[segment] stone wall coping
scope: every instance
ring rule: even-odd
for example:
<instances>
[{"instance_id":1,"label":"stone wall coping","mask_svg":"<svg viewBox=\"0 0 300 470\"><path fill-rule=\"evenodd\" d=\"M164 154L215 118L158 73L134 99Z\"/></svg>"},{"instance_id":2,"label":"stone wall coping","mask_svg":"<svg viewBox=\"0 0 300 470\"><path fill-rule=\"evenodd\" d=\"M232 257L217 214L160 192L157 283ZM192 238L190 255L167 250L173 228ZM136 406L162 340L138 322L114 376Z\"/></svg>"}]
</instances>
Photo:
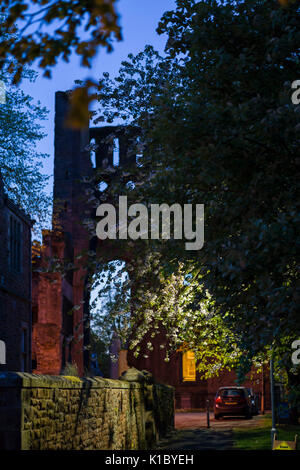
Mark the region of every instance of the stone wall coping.
<instances>
[{"instance_id":1,"label":"stone wall coping","mask_svg":"<svg viewBox=\"0 0 300 470\"><path fill-rule=\"evenodd\" d=\"M81 378L70 376L39 375L22 372L0 372L0 388L56 388L60 389L89 388L126 389L135 388L139 389L143 387L143 384L136 382L129 382L125 380L118 380L99 377L91 377Z\"/></svg>"}]
</instances>

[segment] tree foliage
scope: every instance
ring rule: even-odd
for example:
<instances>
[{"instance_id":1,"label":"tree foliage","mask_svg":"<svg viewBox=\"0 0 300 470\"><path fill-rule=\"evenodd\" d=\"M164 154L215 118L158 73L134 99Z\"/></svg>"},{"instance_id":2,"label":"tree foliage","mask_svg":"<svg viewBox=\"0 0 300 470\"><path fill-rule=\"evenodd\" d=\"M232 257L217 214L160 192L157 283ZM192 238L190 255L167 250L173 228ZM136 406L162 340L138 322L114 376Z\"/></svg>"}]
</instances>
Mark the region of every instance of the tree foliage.
<instances>
[{"instance_id":1,"label":"tree foliage","mask_svg":"<svg viewBox=\"0 0 300 470\"><path fill-rule=\"evenodd\" d=\"M177 0L177 9L165 13L157 30L168 35L165 57L160 57L150 46L135 57L130 55L114 81L105 73L99 84L99 112L96 120L112 122L117 118L140 129L139 153L143 152L137 168L118 170L118 184L114 185L113 192L124 194L128 178L137 184L127 191L130 201L205 204L205 245L201 251L188 252L180 241L162 242L153 248L152 243L144 242L145 249L160 254L159 270L164 280L177 273L179 264L183 263L186 275L196 271L201 277L202 292L210 294L220 326L218 341L222 343L223 327L230 332L239 350L247 353L241 360L249 365L249 359L265 352L265 348L274 344L281 347L287 337L286 357L290 366L290 341L300 335L299 308L299 273L297 267L297 257L299 242L299 207L297 195L299 188L299 126L300 106L291 102L291 84L299 76L299 2L291 2L290 8L284 8L276 1L207 1ZM202 300L193 288L193 319L200 322ZM158 305L153 299L163 299L154 292L150 303L156 314ZM178 317L178 332L185 332L183 315ZM141 317L147 324L146 306L144 302ZM208 324L203 318L204 331ZM161 292L165 285L162 280Z\"/></svg>"},{"instance_id":2,"label":"tree foliage","mask_svg":"<svg viewBox=\"0 0 300 470\"><path fill-rule=\"evenodd\" d=\"M52 68L61 57L67 63L73 50L80 56L83 66L89 67L100 46L106 47L108 51L112 51L112 42L113 38L121 39L120 28L118 24L118 16L115 9L115 0L17 0L2 0L0 8L0 12L5 18L3 26L6 34L0 41L0 57L5 60L13 57L14 61L10 65L9 71L13 74L13 82L18 82L21 78L25 66L37 60L40 68L44 70L44 75L50 77ZM17 23L18 31L15 37L10 34Z\"/></svg>"},{"instance_id":3,"label":"tree foliage","mask_svg":"<svg viewBox=\"0 0 300 470\"><path fill-rule=\"evenodd\" d=\"M91 288L93 292L97 291L99 295L94 295L94 299L90 302L91 316L91 324L94 334L98 334L108 351L114 334L120 341L122 348L126 348L128 339L131 333L130 291L128 274L126 270L126 265L120 261L115 261L107 264L103 262L102 269L98 263L98 272L92 276L91 283Z\"/></svg>"},{"instance_id":4,"label":"tree foliage","mask_svg":"<svg viewBox=\"0 0 300 470\"><path fill-rule=\"evenodd\" d=\"M36 230L46 223L50 204L50 197L45 193L48 177L42 171L42 164L47 155L36 151L36 143L45 136L41 122L47 118L48 111L39 103L34 103L33 98L27 95L19 88L13 85L8 63L4 63L0 75L0 79L3 84L3 101L0 105L0 170L6 194L29 215L37 220ZM23 78L31 81L35 80L36 74L27 68L23 73ZM2 30L0 37L5 35Z\"/></svg>"}]
</instances>

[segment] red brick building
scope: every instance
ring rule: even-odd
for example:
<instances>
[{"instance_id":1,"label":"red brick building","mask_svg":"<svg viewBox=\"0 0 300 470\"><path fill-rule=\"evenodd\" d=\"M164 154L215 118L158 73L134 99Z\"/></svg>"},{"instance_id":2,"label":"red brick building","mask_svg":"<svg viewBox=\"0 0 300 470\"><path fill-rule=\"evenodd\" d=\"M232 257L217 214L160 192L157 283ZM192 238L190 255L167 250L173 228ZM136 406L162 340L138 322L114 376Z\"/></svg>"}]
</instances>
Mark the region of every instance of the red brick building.
<instances>
[{"instance_id":1,"label":"red brick building","mask_svg":"<svg viewBox=\"0 0 300 470\"><path fill-rule=\"evenodd\" d=\"M214 398L219 387L226 386L236 385L236 374L232 371L224 370L218 377L207 379L201 379L200 375L197 371L196 364L192 351L172 353L169 362L165 362L165 351L159 345L165 343L165 337L162 332L152 339L153 351L148 351L146 344L150 338L145 338L142 343L141 347L141 351L147 351L147 359L141 353L139 357L135 358L132 351L119 350L119 344L116 340L112 348L112 352L115 356L119 356L118 362L113 364L112 369L113 378L117 378L127 368L132 366L140 370L146 370L152 373L157 382L175 386L175 405L176 409L204 409L208 398L212 407ZM248 376L248 380L242 385L252 389L257 396L259 407L262 403L262 397L264 401L263 406L266 409L270 409L270 392L269 369L257 373L254 369Z\"/></svg>"},{"instance_id":2,"label":"red brick building","mask_svg":"<svg viewBox=\"0 0 300 470\"><path fill-rule=\"evenodd\" d=\"M71 246L66 240L66 236L62 232L46 230L43 233L43 242L42 247L35 246L33 257L32 296L32 367L34 373L57 375L61 373L67 362L75 362L81 375L83 375L82 358L82 341L79 341L75 352L73 347L74 341L72 339L74 316L67 313L73 308L73 280L69 275L65 278L59 273L47 272L51 266L51 260L55 259L66 260Z\"/></svg>"},{"instance_id":3,"label":"red brick building","mask_svg":"<svg viewBox=\"0 0 300 470\"><path fill-rule=\"evenodd\" d=\"M8 198L4 191L0 174L0 340L5 344L6 364L0 364L0 371L31 371L31 332L32 328L31 319L31 234L32 220Z\"/></svg>"}]
</instances>

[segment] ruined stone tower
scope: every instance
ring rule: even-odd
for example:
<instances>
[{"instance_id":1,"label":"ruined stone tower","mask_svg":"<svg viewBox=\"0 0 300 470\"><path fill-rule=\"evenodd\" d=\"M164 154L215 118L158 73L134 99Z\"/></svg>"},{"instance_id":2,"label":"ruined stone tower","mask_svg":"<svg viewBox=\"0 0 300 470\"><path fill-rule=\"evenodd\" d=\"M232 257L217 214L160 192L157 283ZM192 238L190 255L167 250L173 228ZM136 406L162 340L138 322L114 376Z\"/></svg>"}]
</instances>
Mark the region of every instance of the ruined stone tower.
<instances>
[{"instance_id":1,"label":"ruined stone tower","mask_svg":"<svg viewBox=\"0 0 300 470\"><path fill-rule=\"evenodd\" d=\"M57 258L66 262L76 263L78 257L96 243L104 246L99 248L107 252L107 259L116 259L117 253L110 252L95 236L92 241L82 223L89 206L86 190L89 186L86 182L103 163L113 166L113 151L106 138L113 133L118 137L119 163L123 165L128 161L128 138L120 127L107 126L101 128L71 129L65 125L70 105L68 92L57 92L55 98L55 140L53 226L51 231L43 231L43 243L40 251L34 259L33 286L33 368L36 373L59 374L67 363L76 363L80 376L89 365L89 351L85 348L89 343L89 330L87 326L89 318L89 292L85 287L87 274L78 261L76 271L69 271L65 277L56 272L48 273L42 271L49 266L50 259ZM91 153L88 147L93 138L97 146L94 163L91 159ZM117 259L121 258L120 252Z\"/></svg>"}]
</instances>

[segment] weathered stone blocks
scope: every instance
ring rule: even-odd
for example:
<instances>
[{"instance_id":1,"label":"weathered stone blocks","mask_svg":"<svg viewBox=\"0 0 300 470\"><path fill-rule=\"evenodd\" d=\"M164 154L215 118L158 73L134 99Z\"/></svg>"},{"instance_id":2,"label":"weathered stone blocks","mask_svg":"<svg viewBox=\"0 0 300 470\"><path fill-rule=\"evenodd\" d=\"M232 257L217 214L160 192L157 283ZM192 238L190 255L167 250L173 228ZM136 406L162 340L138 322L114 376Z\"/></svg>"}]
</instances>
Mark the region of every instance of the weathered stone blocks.
<instances>
[{"instance_id":1,"label":"weathered stone blocks","mask_svg":"<svg viewBox=\"0 0 300 470\"><path fill-rule=\"evenodd\" d=\"M0 449L40 450L63 449L97 449L101 450L144 449L151 448L156 442L159 436L162 436L174 426L174 391L172 387L152 383L146 375L132 369L128 374L128 381L124 375L121 380L94 378L79 379L74 377L48 376L20 373L4 373L0 375Z\"/></svg>"}]
</instances>

